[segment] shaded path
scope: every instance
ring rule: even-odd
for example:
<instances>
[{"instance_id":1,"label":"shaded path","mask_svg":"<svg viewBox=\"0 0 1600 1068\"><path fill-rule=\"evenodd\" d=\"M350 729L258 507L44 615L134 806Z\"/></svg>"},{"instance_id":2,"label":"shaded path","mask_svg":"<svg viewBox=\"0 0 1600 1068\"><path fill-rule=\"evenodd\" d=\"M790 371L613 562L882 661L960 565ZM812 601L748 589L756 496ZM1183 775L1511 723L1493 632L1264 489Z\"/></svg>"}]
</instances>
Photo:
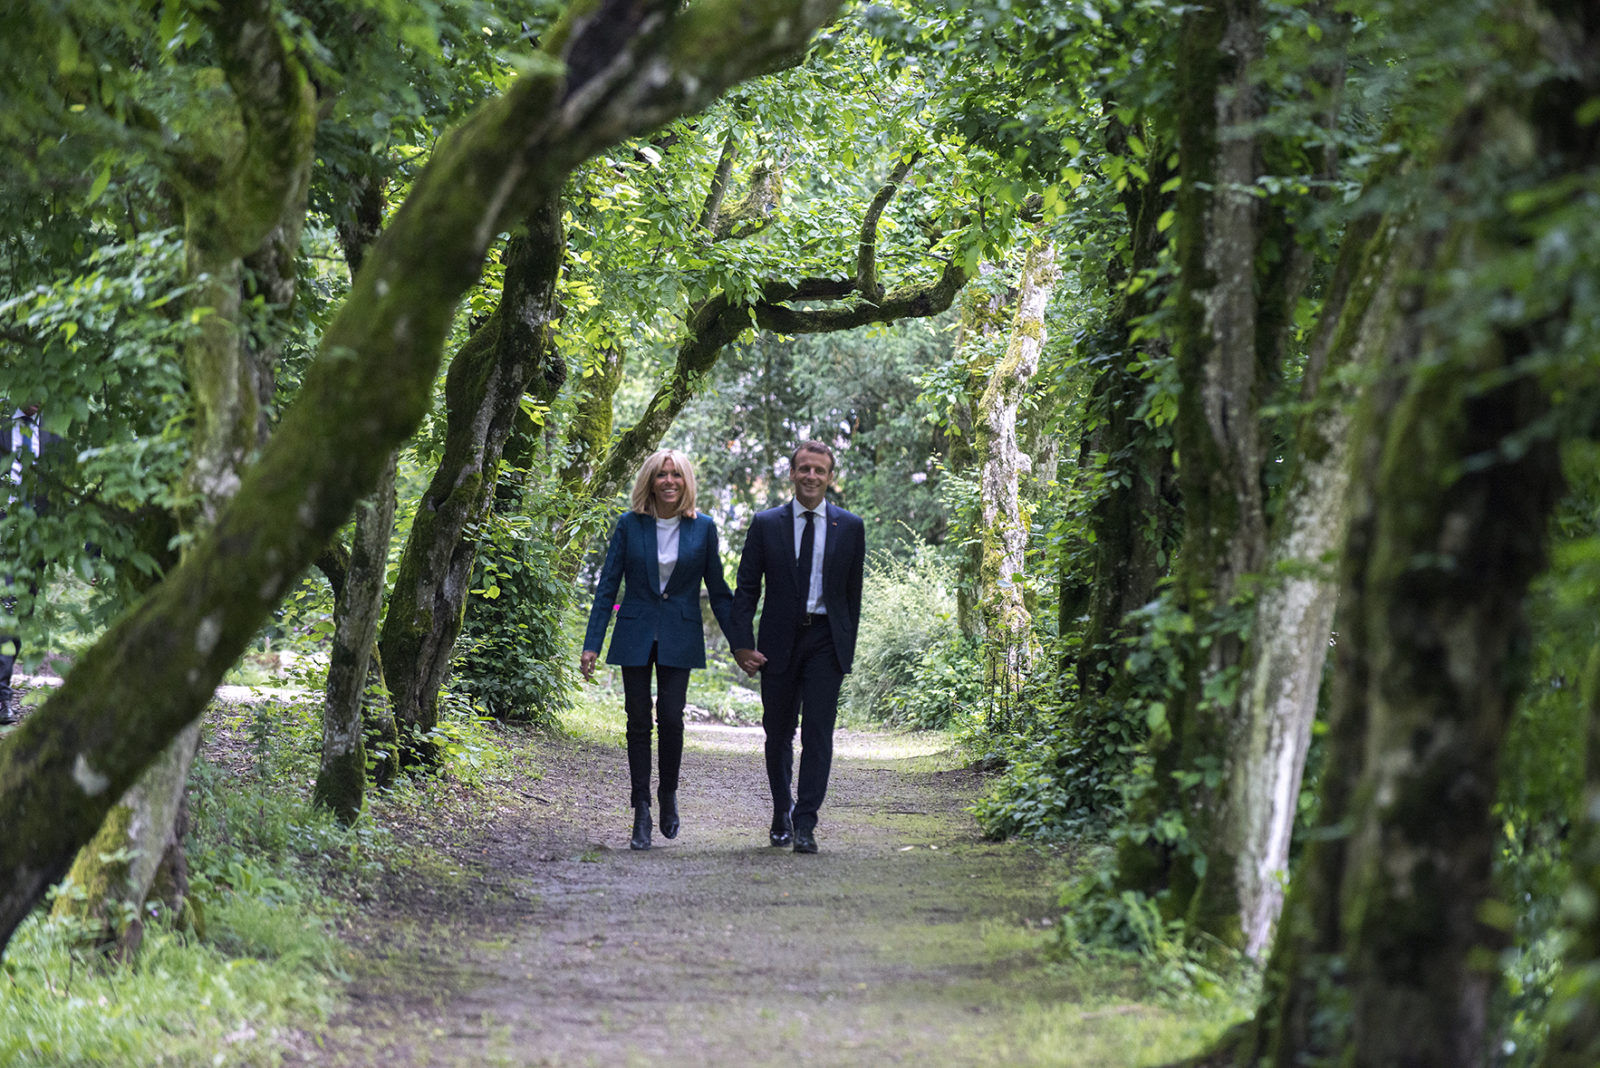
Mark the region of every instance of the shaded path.
<instances>
[{"instance_id":1,"label":"shaded path","mask_svg":"<svg viewBox=\"0 0 1600 1068\"><path fill-rule=\"evenodd\" d=\"M1027 847L983 841L965 807L981 788L977 775L928 755L885 759L880 751L896 737L841 733L816 857L766 846L767 812L757 730L692 726L680 797L684 826L679 838L642 854L627 850L626 775L617 749L572 739L538 741L535 756L543 774L497 824L474 832L500 887L489 908L505 922L492 932L462 921L441 901L441 922L403 943L354 984L363 994L322 1040L289 1063L417 1065L930 1065L1127 1064L1127 1033L1164 1014L1142 1005L1088 1006L1065 972L1043 966L1041 921L1055 912L1054 872L1045 858ZM1097 1037L1116 1039L1118 1059L1096 1060Z\"/></svg>"}]
</instances>

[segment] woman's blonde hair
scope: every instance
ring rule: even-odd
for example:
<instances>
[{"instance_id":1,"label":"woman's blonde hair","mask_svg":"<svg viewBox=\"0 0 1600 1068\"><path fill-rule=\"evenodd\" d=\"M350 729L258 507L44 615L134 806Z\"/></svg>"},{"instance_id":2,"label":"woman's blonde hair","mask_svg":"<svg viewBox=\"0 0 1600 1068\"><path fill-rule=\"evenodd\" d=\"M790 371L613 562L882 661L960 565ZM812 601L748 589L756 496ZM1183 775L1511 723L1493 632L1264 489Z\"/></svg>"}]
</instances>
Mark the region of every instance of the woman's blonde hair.
<instances>
[{"instance_id":1,"label":"woman's blonde hair","mask_svg":"<svg viewBox=\"0 0 1600 1068\"><path fill-rule=\"evenodd\" d=\"M696 515L696 480L692 463L684 453L674 449L660 449L646 459L637 474L630 497L631 511L666 519L671 516L657 516L652 490L654 477L669 458L683 477L684 492L677 515L692 518Z\"/></svg>"}]
</instances>

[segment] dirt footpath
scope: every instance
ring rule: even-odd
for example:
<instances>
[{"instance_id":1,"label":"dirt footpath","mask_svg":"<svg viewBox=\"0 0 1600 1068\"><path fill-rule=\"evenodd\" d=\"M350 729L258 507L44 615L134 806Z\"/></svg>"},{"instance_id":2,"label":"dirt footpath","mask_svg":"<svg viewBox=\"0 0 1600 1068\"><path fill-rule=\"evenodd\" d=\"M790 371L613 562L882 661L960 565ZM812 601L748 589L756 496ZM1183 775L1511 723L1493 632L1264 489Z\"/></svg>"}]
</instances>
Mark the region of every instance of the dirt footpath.
<instances>
[{"instance_id":1,"label":"dirt footpath","mask_svg":"<svg viewBox=\"0 0 1600 1068\"><path fill-rule=\"evenodd\" d=\"M1100 1061L1040 1034L1045 1019L1086 994L1042 961L1043 921L1054 914L1058 866L1028 847L984 841L964 808L980 790L979 776L936 754L886 757L896 737L840 733L831 788L818 830L821 854L806 857L766 845L768 817L758 729L691 725L680 794L682 833L647 852L629 851L624 758L620 749L565 738L535 742L529 778L491 826L464 828L439 863L472 868L458 893L428 895L423 877L407 900L376 904L350 1011L287 1057L290 1064L623 1066L628 1065L784 1066L1092 1064ZM1148 1010L1116 1006L1077 1014L1079 1020Z\"/></svg>"}]
</instances>

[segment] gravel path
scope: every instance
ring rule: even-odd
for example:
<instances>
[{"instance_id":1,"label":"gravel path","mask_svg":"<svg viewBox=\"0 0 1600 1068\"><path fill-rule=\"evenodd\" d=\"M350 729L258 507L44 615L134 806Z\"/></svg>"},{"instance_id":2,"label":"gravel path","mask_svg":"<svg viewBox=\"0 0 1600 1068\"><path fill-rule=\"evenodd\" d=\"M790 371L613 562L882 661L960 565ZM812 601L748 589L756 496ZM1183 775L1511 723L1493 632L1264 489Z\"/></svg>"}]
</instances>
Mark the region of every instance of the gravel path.
<instances>
[{"instance_id":1,"label":"gravel path","mask_svg":"<svg viewBox=\"0 0 1600 1068\"><path fill-rule=\"evenodd\" d=\"M956 1065L1089 1063L1038 1049L1037 1024L1046 1007L1082 997L1042 961L1044 921L1056 908L1049 860L1028 847L984 841L965 809L982 785L977 775L933 754L888 759L882 754L902 738L841 732L816 857L768 847L759 729L692 725L680 798L683 832L645 853L629 851L623 756L616 748L569 739L536 741L530 771L538 775L492 826L465 829L456 854L477 854L481 891L407 906L433 918L417 924L398 913L363 934L368 958L352 1008L288 1063L400 1065Z\"/></svg>"}]
</instances>

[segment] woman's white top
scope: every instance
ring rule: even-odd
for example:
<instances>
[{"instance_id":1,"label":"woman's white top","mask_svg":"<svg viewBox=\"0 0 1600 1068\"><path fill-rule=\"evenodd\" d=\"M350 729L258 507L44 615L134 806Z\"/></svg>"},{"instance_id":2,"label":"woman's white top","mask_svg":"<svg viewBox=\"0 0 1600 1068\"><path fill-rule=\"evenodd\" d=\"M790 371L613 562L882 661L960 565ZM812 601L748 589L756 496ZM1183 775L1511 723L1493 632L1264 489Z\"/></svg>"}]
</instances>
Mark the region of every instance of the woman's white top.
<instances>
[{"instance_id":1,"label":"woman's white top","mask_svg":"<svg viewBox=\"0 0 1600 1068\"><path fill-rule=\"evenodd\" d=\"M664 592L675 566L678 556L680 517L673 517L669 519L656 519L660 592Z\"/></svg>"}]
</instances>

